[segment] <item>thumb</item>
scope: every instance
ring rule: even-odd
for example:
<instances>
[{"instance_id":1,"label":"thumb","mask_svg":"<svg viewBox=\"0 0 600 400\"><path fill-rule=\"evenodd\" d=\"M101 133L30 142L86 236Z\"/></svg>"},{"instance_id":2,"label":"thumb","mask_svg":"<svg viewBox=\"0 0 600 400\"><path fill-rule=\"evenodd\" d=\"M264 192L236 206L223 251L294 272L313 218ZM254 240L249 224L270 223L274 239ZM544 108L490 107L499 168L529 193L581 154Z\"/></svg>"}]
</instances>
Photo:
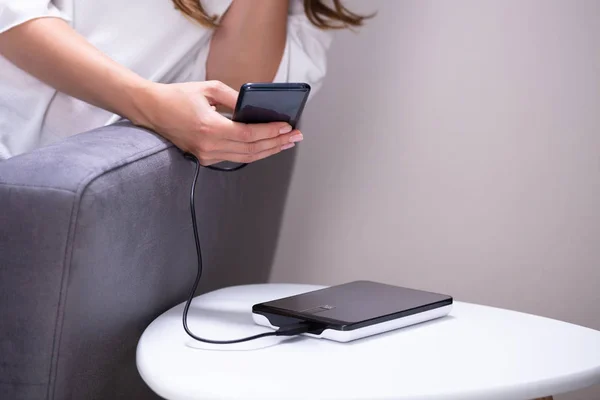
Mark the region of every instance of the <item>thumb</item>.
<instances>
[{"instance_id":1,"label":"thumb","mask_svg":"<svg viewBox=\"0 0 600 400\"><path fill-rule=\"evenodd\" d=\"M206 97L213 105L216 104L222 105L231 109L235 108L237 100L239 93L235 90L223 83L215 80L216 81L207 81L202 83L203 89L203 93Z\"/></svg>"}]
</instances>

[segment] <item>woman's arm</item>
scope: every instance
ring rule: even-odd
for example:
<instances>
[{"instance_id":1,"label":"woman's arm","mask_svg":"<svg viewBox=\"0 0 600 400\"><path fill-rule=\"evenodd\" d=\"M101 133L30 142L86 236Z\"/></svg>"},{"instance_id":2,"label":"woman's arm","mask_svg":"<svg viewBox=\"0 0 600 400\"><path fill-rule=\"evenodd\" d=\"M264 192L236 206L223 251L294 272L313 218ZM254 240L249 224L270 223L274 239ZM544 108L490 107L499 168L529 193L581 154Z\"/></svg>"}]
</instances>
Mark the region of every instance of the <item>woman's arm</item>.
<instances>
[{"instance_id":1,"label":"woman's arm","mask_svg":"<svg viewBox=\"0 0 600 400\"><path fill-rule=\"evenodd\" d=\"M199 68L198 75L199 79L218 79L233 88L239 88L244 82L305 82L311 85L311 98L320 90L327 70L326 55L333 38L332 31L318 28L310 22L306 14L302 0L234 0L222 19L221 24L215 31L208 54L198 61L204 64Z\"/></svg>"},{"instance_id":2,"label":"woman's arm","mask_svg":"<svg viewBox=\"0 0 600 400\"><path fill-rule=\"evenodd\" d=\"M75 97L91 104L135 121L141 120L140 112L136 108L136 96L148 87L148 82L126 68L115 62L94 47L70 27L64 20L56 18L40 18L26 22L0 34L0 53L18 67L65 94Z\"/></svg>"},{"instance_id":3,"label":"woman's arm","mask_svg":"<svg viewBox=\"0 0 600 400\"><path fill-rule=\"evenodd\" d=\"M213 36L206 66L207 79L221 81L233 88L238 88L246 82L269 82L273 80L280 64L285 46L289 0L234 0L223 17Z\"/></svg>"},{"instance_id":4,"label":"woman's arm","mask_svg":"<svg viewBox=\"0 0 600 400\"><path fill-rule=\"evenodd\" d=\"M237 162L252 162L278 153L291 142L290 137L298 132L282 134L291 130L288 124L280 123L247 125L234 122L214 111L210 105L217 104L233 109L238 92L217 81L164 85L145 80L128 69L112 60L90 44L63 20L51 17L34 19L0 33L0 54L26 72L62 92L129 119L136 124L150 128L167 138L182 150L194 153L204 165L212 164L225 160Z\"/></svg>"}]
</instances>

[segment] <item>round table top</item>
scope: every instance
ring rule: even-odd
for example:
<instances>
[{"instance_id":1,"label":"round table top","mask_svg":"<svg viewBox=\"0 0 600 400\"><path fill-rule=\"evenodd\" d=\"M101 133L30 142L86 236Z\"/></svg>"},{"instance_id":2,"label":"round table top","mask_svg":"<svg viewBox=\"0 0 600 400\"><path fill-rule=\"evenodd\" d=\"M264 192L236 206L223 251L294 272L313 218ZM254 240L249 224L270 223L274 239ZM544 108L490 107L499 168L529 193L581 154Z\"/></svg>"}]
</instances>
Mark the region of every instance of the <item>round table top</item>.
<instances>
[{"instance_id":1,"label":"round table top","mask_svg":"<svg viewBox=\"0 0 600 400\"><path fill-rule=\"evenodd\" d=\"M140 339L137 350L137 366L142 378L158 395L170 400L228 399L261 400L309 399L338 400L378 399L411 400L527 400L567 392L600 383L600 332L568 323L512 311L455 301L453 309L447 317L348 343L341 343L303 336L290 338L270 337L233 345L211 345L195 341L187 336L182 327L183 303L171 309L150 324ZM198 336L221 340L243 337L269 330L254 324L250 313L253 304L318 289L323 286L284 284L258 284L225 288L196 297L191 304L188 321L190 329Z\"/></svg>"}]
</instances>

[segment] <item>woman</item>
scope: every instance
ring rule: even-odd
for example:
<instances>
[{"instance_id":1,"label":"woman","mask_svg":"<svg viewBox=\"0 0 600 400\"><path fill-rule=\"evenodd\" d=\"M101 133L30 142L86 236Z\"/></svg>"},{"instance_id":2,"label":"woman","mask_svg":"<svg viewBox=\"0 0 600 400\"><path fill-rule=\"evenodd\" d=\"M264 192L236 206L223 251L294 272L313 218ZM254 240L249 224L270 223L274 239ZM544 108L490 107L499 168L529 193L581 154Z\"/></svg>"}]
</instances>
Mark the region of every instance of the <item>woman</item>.
<instances>
[{"instance_id":1,"label":"woman","mask_svg":"<svg viewBox=\"0 0 600 400\"><path fill-rule=\"evenodd\" d=\"M314 92L319 88L326 71L325 55L331 41L330 29L362 25L363 18L349 11L337 0L328 5L321 0L186 0L0 0L0 159L7 158L53 142L61 138L127 118L135 124L154 130L183 150L194 153L204 166L222 161L253 162L294 146L294 142L302 140L302 134L285 123L247 125L233 122L219 113L215 107L233 110L238 94L235 89L245 82L286 81L302 81L310 83Z\"/></svg>"}]
</instances>

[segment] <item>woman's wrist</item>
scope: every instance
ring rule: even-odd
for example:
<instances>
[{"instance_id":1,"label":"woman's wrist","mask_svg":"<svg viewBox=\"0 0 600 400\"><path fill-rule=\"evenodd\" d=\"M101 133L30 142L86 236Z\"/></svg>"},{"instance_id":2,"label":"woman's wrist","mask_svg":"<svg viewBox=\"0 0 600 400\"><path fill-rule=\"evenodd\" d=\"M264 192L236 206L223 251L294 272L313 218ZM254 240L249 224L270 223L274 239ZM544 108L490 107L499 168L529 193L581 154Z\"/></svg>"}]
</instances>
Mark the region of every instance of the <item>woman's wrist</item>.
<instances>
[{"instance_id":1,"label":"woman's wrist","mask_svg":"<svg viewBox=\"0 0 600 400\"><path fill-rule=\"evenodd\" d=\"M155 129L151 120L151 114L148 109L149 103L151 103L160 84L142 78L130 80L123 85L123 102L121 106L122 110L120 114L136 125L146 127L151 129Z\"/></svg>"}]
</instances>

